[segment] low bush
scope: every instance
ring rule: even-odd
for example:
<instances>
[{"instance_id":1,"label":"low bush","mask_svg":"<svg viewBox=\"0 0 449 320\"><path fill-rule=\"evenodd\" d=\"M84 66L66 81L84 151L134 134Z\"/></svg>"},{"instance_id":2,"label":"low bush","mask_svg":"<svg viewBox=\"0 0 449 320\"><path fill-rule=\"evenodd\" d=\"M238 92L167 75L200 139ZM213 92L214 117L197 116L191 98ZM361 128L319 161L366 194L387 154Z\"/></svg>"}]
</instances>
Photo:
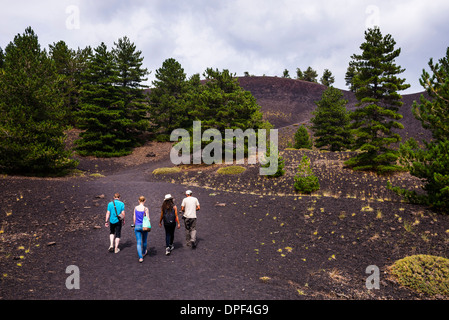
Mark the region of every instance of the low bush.
<instances>
[{"instance_id":1,"label":"low bush","mask_svg":"<svg viewBox=\"0 0 449 320\"><path fill-rule=\"evenodd\" d=\"M440 295L449 296L449 259L428 255L413 255L397 261L389 268L390 273L400 284L417 292L427 294L431 296Z\"/></svg>"},{"instance_id":2,"label":"low bush","mask_svg":"<svg viewBox=\"0 0 449 320\"><path fill-rule=\"evenodd\" d=\"M161 168L158 168L156 169L151 173L156 175L159 174L168 174L177 173L181 172L181 169L177 167L165 167Z\"/></svg>"},{"instance_id":3,"label":"low bush","mask_svg":"<svg viewBox=\"0 0 449 320\"><path fill-rule=\"evenodd\" d=\"M220 174L239 174L245 171L246 170L244 167L240 166L227 166L229 167L224 167L217 170L217 173Z\"/></svg>"}]
</instances>

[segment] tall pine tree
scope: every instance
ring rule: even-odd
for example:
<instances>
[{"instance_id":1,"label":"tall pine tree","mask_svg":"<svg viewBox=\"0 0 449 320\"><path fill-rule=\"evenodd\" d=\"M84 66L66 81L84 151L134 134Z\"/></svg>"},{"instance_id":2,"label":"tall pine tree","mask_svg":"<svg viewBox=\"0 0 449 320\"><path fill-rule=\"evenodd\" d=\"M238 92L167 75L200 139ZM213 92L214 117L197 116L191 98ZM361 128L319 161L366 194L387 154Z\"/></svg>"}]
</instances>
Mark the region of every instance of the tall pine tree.
<instances>
[{"instance_id":1,"label":"tall pine tree","mask_svg":"<svg viewBox=\"0 0 449 320\"><path fill-rule=\"evenodd\" d=\"M431 58L429 64L432 75L424 70L420 81L421 85L425 88L430 99L428 99L422 95L420 99L420 103L415 102L413 106L413 112L416 118L421 121L423 127L431 131L433 138L429 141L423 141L425 148L420 147L418 143L412 138L400 146L401 156L401 163L405 165L412 175L417 177L423 181L423 192L418 193L414 190L405 190L398 187L393 187L394 190L410 201L430 206L434 209L449 214L449 48L447 48L446 57L439 60L439 63L434 64Z\"/></svg>"},{"instance_id":2,"label":"tall pine tree","mask_svg":"<svg viewBox=\"0 0 449 320\"><path fill-rule=\"evenodd\" d=\"M87 57L91 54L91 48L79 49L77 51L70 49L64 41L60 41L49 46L50 50L49 51L51 57L55 64L57 72L61 79L59 88L60 94L64 101L64 107L67 113L67 121L69 124L76 125L75 121L74 112L79 110L81 91L81 86L82 82L81 75L85 70Z\"/></svg>"},{"instance_id":3,"label":"tall pine tree","mask_svg":"<svg viewBox=\"0 0 449 320\"><path fill-rule=\"evenodd\" d=\"M143 89L148 88L143 82L149 79L145 78L149 73L147 69L143 67L143 61L144 59L140 50L137 50L135 44L131 42L129 38L125 36L116 42L112 52L118 73L118 77L116 85L120 88L120 99L123 101L126 112L126 118L131 122L124 128L127 136L131 137L132 144L138 142L139 135L146 131L149 127L148 116L149 109L145 94Z\"/></svg>"},{"instance_id":4,"label":"tall pine tree","mask_svg":"<svg viewBox=\"0 0 449 320\"><path fill-rule=\"evenodd\" d=\"M361 46L362 54L353 54L350 66L354 67L354 74L352 78L352 87L359 102L355 111L350 114L352 122L351 126L355 141L355 148L361 151L358 155L347 161L346 165L356 170L371 170L381 174L392 172L401 169L396 163L398 158L398 152L390 148L390 145L401 141L400 135L393 129L403 129L403 125L398 122L402 117L398 109L403 105L402 98L397 92L406 89L410 86L402 79L397 76L405 70L396 64L395 59L400 55L401 49L395 49L396 42L391 35L382 36L380 28L376 27L365 32L365 41Z\"/></svg>"},{"instance_id":5,"label":"tall pine tree","mask_svg":"<svg viewBox=\"0 0 449 320\"><path fill-rule=\"evenodd\" d=\"M81 139L77 141L77 150L80 155L93 155L99 157L116 157L126 155L132 152L132 149L138 145L138 137L146 130L148 122L146 120L147 106L143 101L142 82L147 71L141 68L142 62L139 51L135 51L135 46L125 38L118 41L114 50L110 51L104 43L97 47L94 54L90 57L87 68L83 75L83 92L81 102L81 109L78 113L78 127L85 130L80 135Z\"/></svg>"},{"instance_id":6,"label":"tall pine tree","mask_svg":"<svg viewBox=\"0 0 449 320\"><path fill-rule=\"evenodd\" d=\"M66 114L59 92L59 78L57 74L55 64L49 57L46 51L41 50L37 36L29 26L22 35L18 34L10 44L6 47L3 66L3 72L0 72L0 171L27 174L61 174L76 166L77 162L70 159L71 153L65 149L64 119Z\"/></svg>"},{"instance_id":7,"label":"tall pine tree","mask_svg":"<svg viewBox=\"0 0 449 320\"><path fill-rule=\"evenodd\" d=\"M93 56L89 57L87 68L83 75L83 88L81 102L81 110L77 113L78 117L78 128L86 130L80 134L80 139L76 141L77 147L77 152L81 155L93 155L98 157L119 156L129 153L131 149L129 146L131 142L124 134L122 125L126 125L123 121L125 117L124 105L120 100L119 88L115 85L118 81L118 73L114 63L113 55L107 48L106 44L102 43L94 50Z\"/></svg>"},{"instance_id":8,"label":"tall pine tree","mask_svg":"<svg viewBox=\"0 0 449 320\"><path fill-rule=\"evenodd\" d=\"M177 128L187 128L192 126L192 121L189 121L188 110L186 104L186 95L188 88L188 84L186 80L186 75L180 63L172 58L165 60L160 68L156 70L155 77L157 79L152 82L153 86L149 97L150 103L150 116L153 129L156 133L159 140L169 141L170 133Z\"/></svg>"}]
</instances>

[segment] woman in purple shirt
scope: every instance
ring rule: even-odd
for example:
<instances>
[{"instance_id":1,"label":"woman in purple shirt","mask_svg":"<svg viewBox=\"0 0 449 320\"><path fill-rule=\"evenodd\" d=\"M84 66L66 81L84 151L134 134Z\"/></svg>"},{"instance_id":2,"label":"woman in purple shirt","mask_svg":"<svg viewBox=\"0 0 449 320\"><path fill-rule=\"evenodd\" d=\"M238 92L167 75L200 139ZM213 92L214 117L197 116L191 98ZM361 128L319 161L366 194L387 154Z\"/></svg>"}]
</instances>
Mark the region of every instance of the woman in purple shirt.
<instances>
[{"instance_id":1,"label":"woman in purple shirt","mask_svg":"<svg viewBox=\"0 0 449 320\"><path fill-rule=\"evenodd\" d=\"M137 251L139 258L139 263L143 262L143 258L147 253L147 242L148 232L142 229L144 214L149 218L149 212L148 208L144 206L146 199L142 195L139 199L139 205L134 208L134 213L133 220L135 227L134 231L136 236L137 246Z\"/></svg>"}]
</instances>

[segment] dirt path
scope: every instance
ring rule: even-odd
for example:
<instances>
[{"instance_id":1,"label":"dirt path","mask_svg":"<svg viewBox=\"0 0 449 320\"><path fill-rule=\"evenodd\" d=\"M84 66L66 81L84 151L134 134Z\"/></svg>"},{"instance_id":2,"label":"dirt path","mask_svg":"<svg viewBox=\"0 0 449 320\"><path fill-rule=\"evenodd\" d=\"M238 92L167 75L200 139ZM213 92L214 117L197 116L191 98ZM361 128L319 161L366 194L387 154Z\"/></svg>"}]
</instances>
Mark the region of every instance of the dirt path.
<instances>
[{"instance_id":1,"label":"dirt path","mask_svg":"<svg viewBox=\"0 0 449 320\"><path fill-rule=\"evenodd\" d=\"M5 299L175 299L179 300L226 299L273 299L294 297L294 292L289 296L275 288L268 290L266 285L259 280L260 274L251 273L248 267L248 256L254 253L254 248L245 239L245 226L233 220L241 213L237 206L232 207L231 202L240 203L235 194L210 195L210 191L199 188L192 188L200 201L202 209L198 215L198 246L194 251L184 245L184 226L175 232L175 249L170 256L165 256L165 230L158 227L159 209L165 194L170 192L179 206L187 187L160 182L148 182L144 174L159 166L163 166L167 162L139 168L129 169L97 179L83 179L52 181L41 181L25 178L18 178L16 192L23 195L23 201L32 201L31 196L38 190L32 190L33 186L46 189L39 195L50 194L48 199L59 197L72 187L71 198L77 200L74 209L88 226L72 232L63 232L57 227L38 240L32 239L32 247L22 260L2 259L2 262L22 263L2 278L0 296ZM120 192L125 203L128 215L122 233L120 254L108 253L108 230L103 225L108 198L115 192ZM153 228L149 236L149 253L142 264L138 263L135 235L131 226L130 213L140 195L146 196ZM80 271L80 290L68 290L64 284L68 276L65 272L69 265L76 265ZM49 211L60 212L67 201L55 201ZM51 216L46 223L62 225L61 216ZM17 205L10 209L16 217L21 214ZM215 207L216 202L227 203L228 207ZM40 207L37 203L28 202L28 206ZM95 197L105 194L107 198L101 199ZM31 227L27 234L36 231ZM94 202L99 206L90 206ZM99 230L94 226L103 226Z\"/></svg>"}]
</instances>

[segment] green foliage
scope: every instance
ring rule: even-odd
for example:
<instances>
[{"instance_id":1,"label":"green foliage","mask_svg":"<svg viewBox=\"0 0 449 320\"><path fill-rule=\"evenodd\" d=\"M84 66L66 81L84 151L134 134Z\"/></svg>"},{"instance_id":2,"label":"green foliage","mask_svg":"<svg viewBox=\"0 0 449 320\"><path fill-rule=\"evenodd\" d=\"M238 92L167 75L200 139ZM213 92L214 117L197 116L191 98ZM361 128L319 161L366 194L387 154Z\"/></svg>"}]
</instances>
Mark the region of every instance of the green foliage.
<instances>
[{"instance_id":1,"label":"green foliage","mask_svg":"<svg viewBox=\"0 0 449 320\"><path fill-rule=\"evenodd\" d=\"M352 122L351 127L355 140L354 149L360 149L362 152L347 161L346 165L356 170L371 170L381 174L396 171L402 169L396 164L398 157L398 152L390 148L390 145L401 141L401 136L392 129L403 129L403 125L398 122L403 116L397 112L403 103L397 91L404 90L410 86L404 83L406 79L401 79L395 76L405 71L395 64L395 60L402 50L394 48L396 43L390 35L382 36L379 27L373 29L368 29L365 33L365 41L361 46L362 54L358 55L354 54L350 66L354 67L354 72L351 83L358 101L357 109L350 114Z\"/></svg>"},{"instance_id":2,"label":"green foliage","mask_svg":"<svg viewBox=\"0 0 449 320\"><path fill-rule=\"evenodd\" d=\"M322 84L329 87L335 82L335 78L332 74L332 72L327 69L325 69L321 78L320 79L321 84Z\"/></svg>"},{"instance_id":3,"label":"green foliage","mask_svg":"<svg viewBox=\"0 0 449 320\"><path fill-rule=\"evenodd\" d=\"M350 62L350 64L345 75L346 86L348 86L351 92L355 92L355 89L352 83L352 81L356 73L356 68L353 64L353 62Z\"/></svg>"},{"instance_id":4,"label":"green foliage","mask_svg":"<svg viewBox=\"0 0 449 320\"><path fill-rule=\"evenodd\" d=\"M262 121L262 115L261 108L252 94L241 87L234 75L227 70L220 71L217 69L207 68L203 75L205 78L205 84L199 87L198 90L193 92L190 101L194 103L189 114L196 119L201 121L201 128L203 132L208 129L217 129L221 134L223 138L223 145L228 142L225 139L225 129L240 129L245 132L248 129L254 129L257 136L257 129L270 127L269 123ZM245 153L247 153L247 144L245 143ZM208 143L203 142L203 147Z\"/></svg>"},{"instance_id":5,"label":"green foliage","mask_svg":"<svg viewBox=\"0 0 449 320\"><path fill-rule=\"evenodd\" d=\"M263 125L261 108L252 94L241 87L235 77L227 70L220 71L217 69L207 68L204 74L206 82L196 99L197 104L197 108L190 113L196 118L202 121L202 127L205 131L210 128L214 128L219 130L224 135L226 129L235 129L239 128L243 130L250 128L257 129Z\"/></svg>"},{"instance_id":6,"label":"green foliage","mask_svg":"<svg viewBox=\"0 0 449 320\"><path fill-rule=\"evenodd\" d=\"M306 127L304 125L300 125L302 126L299 126L297 131L294 136L294 140L295 140L294 144L294 148L299 149L303 148L307 149L311 149L313 145L313 144L312 140L308 132Z\"/></svg>"},{"instance_id":7,"label":"green foliage","mask_svg":"<svg viewBox=\"0 0 449 320\"><path fill-rule=\"evenodd\" d=\"M10 44L6 47L3 64L3 70L0 74L0 170L4 172L37 175L56 175L63 174L77 165L76 161L70 159L71 155L70 151L65 150L64 120L66 115L66 110L62 107L63 101L59 94L59 80L54 63L49 57L45 50L41 50L37 36L29 26L22 35L18 34Z\"/></svg>"},{"instance_id":8,"label":"green foliage","mask_svg":"<svg viewBox=\"0 0 449 320\"><path fill-rule=\"evenodd\" d=\"M291 78L289 74L289 71L286 69L284 69L283 74L283 78Z\"/></svg>"},{"instance_id":9,"label":"green foliage","mask_svg":"<svg viewBox=\"0 0 449 320\"><path fill-rule=\"evenodd\" d=\"M303 74L303 79L301 79L305 81L317 83L317 81L318 73L313 69L309 66Z\"/></svg>"},{"instance_id":10,"label":"green foliage","mask_svg":"<svg viewBox=\"0 0 449 320\"><path fill-rule=\"evenodd\" d=\"M444 58L440 59L438 63L434 64L431 58L428 64L432 73L432 76L424 69L420 81L420 83L431 98L430 101L423 96L420 97L420 105L416 101L413 106L413 112L416 118L421 121L424 128L430 130L434 140L442 140L449 139L449 115L448 111L449 101L449 47L448 47Z\"/></svg>"},{"instance_id":11,"label":"green foliage","mask_svg":"<svg viewBox=\"0 0 449 320\"><path fill-rule=\"evenodd\" d=\"M414 139L409 140L400 146L401 162L410 172L414 176L419 177L424 184L423 190L426 192L420 195L414 190L405 190L398 187L389 187L410 201L431 206L435 210L449 213L449 116L448 112L449 104L449 47L445 58L440 59L439 63L435 64L430 60L429 65L432 72L432 76L424 70L420 81L421 85L425 88L431 99L429 100L421 96L419 105L416 101L413 106L413 111L416 118L421 121L423 127L430 130L432 134L432 141L423 141L425 148L420 147Z\"/></svg>"},{"instance_id":12,"label":"green foliage","mask_svg":"<svg viewBox=\"0 0 449 320\"><path fill-rule=\"evenodd\" d=\"M449 260L442 257L427 255L413 255L397 261L389 268L392 275L400 284L409 288L419 293L423 293L432 296L440 295L449 296Z\"/></svg>"},{"instance_id":13,"label":"green foliage","mask_svg":"<svg viewBox=\"0 0 449 320\"><path fill-rule=\"evenodd\" d=\"M303 79L304 75L300 68L297 68L296 71L296 79L301 80Z\"/></svg>"},{"instance_id":14,"label":"green foliage","mask_svg":"<svg viewBox=\"0 0 449 320\"><path fill-rule=\"evenodd\" d=\"M234 76L227 70L220 71L209 68L202 75L206 78L203 85L200 80L199 73L187 80L180 64L175 59L168 59L156 73L157 81L152 82L155 86L150 95L152 120L157 139L163 140L165 135L167 138L174 129L181 128L188 130L192 134L193 121L201 121L201 128L203 132L208 129L218 129L224 138L226 129L250 129L267 128L269 123L262 121L262 114L254 96L248 91L243 90ZM202 148L209 143L206 141L202 141ZM192 143L190 149L192 150Z\"/></svg>"},{"instance_id":15,"label":"green foliage","mask_svg":"<svg viewBox=\"0 0 449 320\"><path fill-rule=\"evenodd\" d=\"M125 37L117 42L112 51L108 51L107 46L103 43L97 47L89 58L86 70L83 74L83 88L80 111L76 113L78 117L78 128L86 130L80 134L81 139L77 141L77 150L80 155L93 155L99 157L116 157L130 154L133 148L138 145L138 137L148 128L147 106L144 102L143 87L142 82L146 80L144 76L148 73L146 69L142 69L142 63L141 52L136 50L135 46Z\"/></svg>"},{"instance_id":16,"label":"green foliage","mask_svg":"<svg viewBox=\"0 0 449 320\"><path fill-rule=\"evenodd\" d=\"M297 172L294 178L294 186L297 191L303 193L309 194L320 189L319 181L317 177L313 173L311 166L310 161L308 157L304 155L298 167Z\"/></svg>"},{"instance_id":17,"label":"green foliage","mask_svg":"<svg viewBox=\"0 0 449 320\"><path fill-rule=\"evenodd\" d=\"M70 49L64 41L60 41L49 46L49 54L55 65L56 71L60 78L58 89L63 100L63 107L66 113L66 122L71 125L76 125L76 120L74 116L74 112L79 111L80 98L81 98L82 73L85 71L87 63L87 58L91 53L91 48L89 47L83 50L79 49L77 51Z\"/></svg>"},{"instance_id":18,"label":"green foliage","mask_svg":"<svg viewBox=\"0 0 449 320\"><path fill-rule=\"evenodd\" d=\"M189 109L186 100L188 97L189 84L186 80L186 75L180 63L174 59L171 58L164 61L161 67L156 72L155 76L156 80L152 81L153 87L149 96L150 104L150 114L152 126L154 131L158 132L159 138L157 139L162 139L162 136L166 136L168 141L171 132L178 128L187 128L191 126L193 120L189 113ZM199 86L199 82L195 85Z\"/></svg>"},{"instance_id":19,"label":"green foliage","mask_svg":"<svg viewBox=\"0 0 449 320\"><path fill-rule=\"evenodd\" d=\"M309 66L303 73L300 69L301 68L297 68L296 72L297 74L297 79L300 80L317 83L317 81L318 73L313 69Z\"/></svg>"},{"instance_id":20,"label":"green foliage","mask_svg":"<svg viewBox=\"0 0 449 320\"><path fill-rule=\"evenodd\" d=\"M0 72L1 74L4 64L4 57L5 59L3 50L0 46Z\"/></svg>"},{"instance_id":21,"label":"green foliage","mask_svg":"<svg viewBox=\"0 0 449 320\"><path fill-rule=\"evenodd\" d=\"M314 133L316 147L320 148L328 146L330 151L340 151L349 147L351 143L351 135L348 128L349 122L349 115L346 109L347 100L342 99L343 95L340 90L329 86L323 93L320 101L316 101L317 109L312 113L314 116L311 120L312 124L313 124L311 128Z\"/></svg>"}]
</instances>

